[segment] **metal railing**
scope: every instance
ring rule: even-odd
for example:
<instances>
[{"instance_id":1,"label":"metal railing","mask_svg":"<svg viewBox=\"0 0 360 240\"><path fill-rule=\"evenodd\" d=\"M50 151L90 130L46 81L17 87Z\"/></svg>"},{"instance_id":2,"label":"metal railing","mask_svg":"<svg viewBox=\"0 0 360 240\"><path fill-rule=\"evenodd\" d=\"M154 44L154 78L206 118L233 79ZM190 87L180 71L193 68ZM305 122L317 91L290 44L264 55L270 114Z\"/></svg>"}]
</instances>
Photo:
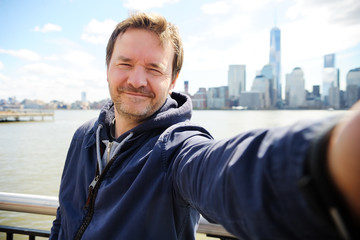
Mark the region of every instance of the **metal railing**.
<instances>
[{"instance_id":1,"label":"metal railing","mask_svg":"<svg viewBox=\"0 0 360 240\"><path fill-rule=\"evenodd\" d=\"M55 216L58 205L59 205L57 197L43 196L37 195L23 194L0 192L0 210L4 210L8 211L30 213ZM220 225L216 224L212 224L207 221L202 217L201 217L197 231L197 233L206 234L207 236L216 237L225 240L236 239L233 235L229 233ZM32 240L36 237L49 237L51 231L47 231L35 229L31 229L19 227L0 226L0 232L5 232L7 235L7 240L13 239L13 234L27 235Z\"/></svg>"}]
</instances>

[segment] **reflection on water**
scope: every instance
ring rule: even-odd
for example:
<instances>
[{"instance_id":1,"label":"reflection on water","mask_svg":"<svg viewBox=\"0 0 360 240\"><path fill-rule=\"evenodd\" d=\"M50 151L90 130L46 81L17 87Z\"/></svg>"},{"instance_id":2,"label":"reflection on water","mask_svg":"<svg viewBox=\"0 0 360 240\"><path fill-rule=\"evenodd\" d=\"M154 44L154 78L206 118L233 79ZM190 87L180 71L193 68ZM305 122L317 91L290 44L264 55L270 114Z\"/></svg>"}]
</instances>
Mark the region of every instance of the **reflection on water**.
<instances>
[{"instance_id":1,"label":"reflection on water","mask_svg":"<svg viewBox=\"0 0 360 240\"><path fill-rule=\"evenodd\" d=\"M0 182L0 192L9 192L35 194L53 196L57 196L63 166L66 155L67 149L70 143L72 135L78 126L90 119L98 116L99 111L95 110L84 111L66 110L61 111L56 111L54 120L33 122L5 123L0 123L0 163L1 167ZM245 130L262 127L273 127L292 123L298 120L307 120L330 116L336 114L342 113L342 111L319 111L312 110L308 111L194 111L193 116L193 121L205 127L217 139L228 137ZM50 229L54 216L40 216L32 214L16 213L0 211L0 224L43 229ZM4 235L0 234L2 240Z\"/></svg>"}]
</instances>

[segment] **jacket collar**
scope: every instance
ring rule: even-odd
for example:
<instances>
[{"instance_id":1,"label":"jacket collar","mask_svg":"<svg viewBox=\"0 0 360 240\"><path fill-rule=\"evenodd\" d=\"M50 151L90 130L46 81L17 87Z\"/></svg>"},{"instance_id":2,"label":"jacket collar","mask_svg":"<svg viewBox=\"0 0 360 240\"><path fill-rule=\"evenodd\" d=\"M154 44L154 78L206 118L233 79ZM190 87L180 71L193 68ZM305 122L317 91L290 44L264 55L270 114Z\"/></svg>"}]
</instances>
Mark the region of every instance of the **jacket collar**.
<instances>
[{"instance_id":1,"label":"jacket collar","mask_svg":"<svg viewBox=\"0 0 360 240\"><path fill-rule=\"evenodd\" d=\"M143 133L157 129L165 129L177 123L189 120L191 119L192 111L192 105L190 97L180 93L173 92L166 100L162 107L145 121L136 127L130 130L135 136ZM115 116L114 111L114 104L110 99L103 107L100 112L99 116L92 129L88 133L89 136L86 144L86 148L90 147L96 143L96 130L100 124L104 127L100 134L101 139L109 139L110 133L110 126L112 123ZM119 137L116 141L120 141L128 135L128 133L124 133L123 135Z\"/></svg>"}]
</instances>

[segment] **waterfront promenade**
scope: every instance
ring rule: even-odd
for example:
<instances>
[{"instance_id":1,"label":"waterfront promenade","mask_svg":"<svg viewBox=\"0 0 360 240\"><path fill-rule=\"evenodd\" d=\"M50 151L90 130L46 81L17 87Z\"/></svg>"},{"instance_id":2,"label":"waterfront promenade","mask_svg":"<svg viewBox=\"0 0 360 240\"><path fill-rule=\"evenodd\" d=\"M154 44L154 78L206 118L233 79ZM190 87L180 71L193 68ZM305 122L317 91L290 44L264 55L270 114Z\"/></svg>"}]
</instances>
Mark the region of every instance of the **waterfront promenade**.
<instances>
[{"instance_id":1,"label":"waterfront promenade","mask_svg":"<svg viewBox=\"0 0 360 240\"><path fill-rule=\"evenodd\" d=\"M8 110L0 111L0 122L19 121L30 121L41 120L45 120L46 117L50 117L52 120L54 117L54 111L48 110L28 109L23 109L19 110L17 109L15 110Z\"/></svg>"}]
</instances>

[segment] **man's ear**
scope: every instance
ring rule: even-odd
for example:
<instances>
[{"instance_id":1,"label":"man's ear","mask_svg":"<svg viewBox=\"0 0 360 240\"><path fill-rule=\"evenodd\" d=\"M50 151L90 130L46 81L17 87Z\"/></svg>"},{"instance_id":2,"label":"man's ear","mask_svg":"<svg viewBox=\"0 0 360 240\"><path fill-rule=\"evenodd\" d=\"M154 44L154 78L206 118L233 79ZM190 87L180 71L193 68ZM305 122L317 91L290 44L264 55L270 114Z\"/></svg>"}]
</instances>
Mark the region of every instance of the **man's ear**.
<instances>
[{"instance_id":1,"label":"man's ear","mask_svg":"<svg viewBox=\"0 0 360 240\"><path fill-rule=\"evenodd\" d=\"M177 73L175 78L173 79L171 84L170 85L169 90L169 94L171 94L173 89L174 89L174 88L176 84L176 82L179 76L179 73Z\"/></svg>"}]
</instances>

